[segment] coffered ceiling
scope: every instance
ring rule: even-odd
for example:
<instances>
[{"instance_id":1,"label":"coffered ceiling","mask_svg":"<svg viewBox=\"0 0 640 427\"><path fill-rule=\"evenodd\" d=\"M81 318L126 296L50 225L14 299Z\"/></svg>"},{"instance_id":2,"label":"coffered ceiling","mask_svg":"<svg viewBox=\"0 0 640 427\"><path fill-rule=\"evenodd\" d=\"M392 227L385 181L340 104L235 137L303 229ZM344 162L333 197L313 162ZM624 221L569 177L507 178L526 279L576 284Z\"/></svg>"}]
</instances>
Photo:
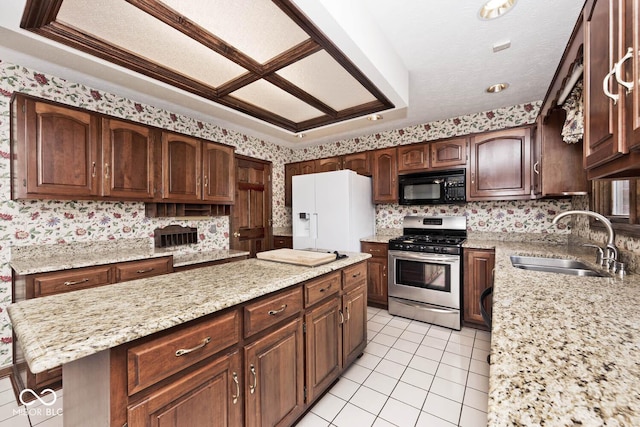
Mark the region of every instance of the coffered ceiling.
<instances>
[{"instance_id":1,"label":"coffered ceiling","mask_svg":"<svg viewBox=\"0 0 640 427\"><path fill-rule=\"evenodd\" d=\"M300 147L385 131L543 99L585 0L518 0L514 9L501 18L485 22L478 15L485 0L404 0L391 2L387 0L16 0L0 3L0 59L141 102L291 147ZM486 86L507 81L510 89L497 94L486 94ZM363 117L377 111L384 119L372 122Z\"/></svg>"},{"instance_id":2,"label":"coffered ceiling","mask_svg":"<svg viewBox=\"0 0 640 427\"><path fill-rule=\"evenodd\" d=\"M40 0L27 2L20 27L35 33L148 76L292 132L298 132L391 108L393 104L288 0L219 0L215 1L189 0L103 0L99 2L88 0Z\"/></svg>"}]
</instances>

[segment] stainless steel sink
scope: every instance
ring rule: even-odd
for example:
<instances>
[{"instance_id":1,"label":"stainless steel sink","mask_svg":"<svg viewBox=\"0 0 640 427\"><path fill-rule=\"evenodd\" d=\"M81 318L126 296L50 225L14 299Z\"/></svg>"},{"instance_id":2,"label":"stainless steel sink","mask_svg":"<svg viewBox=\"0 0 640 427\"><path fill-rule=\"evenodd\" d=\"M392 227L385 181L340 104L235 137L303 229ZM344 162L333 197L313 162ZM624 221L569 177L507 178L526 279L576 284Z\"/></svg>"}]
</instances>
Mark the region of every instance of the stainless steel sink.
<instances>
[{"instance_id":1,"label":"stainless steel sink","mask_svg":"<svg viewBox=\"0 0 640 427\"><path fill-rule=\"evenodd\" d=\"M603 277L608 277L609 275L594 269L587 264L573 259L550 258L542 257L518 256L514 255L510 257L513 266L520 269L545 272L582 276Z\"/></svg>"}]
</instances>

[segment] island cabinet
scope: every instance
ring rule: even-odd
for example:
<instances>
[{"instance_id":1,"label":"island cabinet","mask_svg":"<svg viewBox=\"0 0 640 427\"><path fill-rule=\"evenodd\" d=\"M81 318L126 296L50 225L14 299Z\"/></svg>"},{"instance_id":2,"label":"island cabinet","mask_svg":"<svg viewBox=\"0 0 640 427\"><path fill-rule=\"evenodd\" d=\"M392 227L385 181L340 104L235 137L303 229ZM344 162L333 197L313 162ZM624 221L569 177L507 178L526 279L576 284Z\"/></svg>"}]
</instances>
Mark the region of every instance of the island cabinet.
<instances>
[{"instance_id":1,"label":"island cabinet","mask_svg":"<svg viewBox=\"0 0 640 427\"><path fill-rule=\"evenodd\" d=\"M493 276L495 261L495 251L483 249L464 249L464 273L463 284L464 288L463 295L463 319L464 323L476 327L487 329L480 310L480 297L483 291L493 285ZM489 313L491 310L490 306L485 308Z\"/></svg>"},{"instance_id":2,"label":"island cabinet","mask_svg":"<svg viewBox=\"0 0 640 427\"><path fill-rule=\"evenodd\" d=\"M72 363L65 366L65 380L83 387L84 394L75 389L65 389L65 399L74 400L77 396L107 394L106 402L98 412L110 418L110 425L132 427L165 425L172 426L212 425L235 426L291 426L363 351L366 344L366 264L361 262L290 287L226 309ZM91 368L100 373L105 368L108 381L87 380L86 370ZM92 418L97 416L90 404L84 404L73 416L81 420L83 411L91 411Z\"/></svg>"},{"instance_id":3,"label":"island cabinet","mask_svg":"<svg viewBox=\"0 0 640 427\"><path fill-rule=\"evenodd\" d=\"M168 202L172 201L190 203L206 202L221 204L233 204L235 196L235 174L234 151L233 147L210 143L195 138L169 132L162 132L162 150L161 171L162 189L159 201Z\"/></svg>"},{"instance_id":4,"label":"island cabinet","mask_svg":"<svg viewBox=\"0 0 640 427\"><path fill-rule=\"evenodd\" d=\"M522 199L531 198L531 127L524 127L492 132L488 132L472 136L470 140L470 160L468 182L468 200L489 200Z\"/></svg>"},{"instance_id":5,"label":"island cabinet","mask_svg":"<svg viewBox=\"0 0 640 427\"><path fill-rule=\"evenodd\" d=\"M638 86L640 79L640 30L637 22L640 11L640 3L636 0L629 1L613 0L588 0L584 10L585 40L584 52L585 58L584 90L585 108L585 143L584 162L590 179L601 178L636 177L640 172L640 93Z\"/></svg>"},{"instance_id":6,"label":"island cabinet","mask_svg":"<svg viewBox=\"0 0 640 427\"><path fill-rule=\"evenodd\" d=\"M375 150L372 155L373 199L374 203L393 203L398 201L398 187L397 178L398 174L397 163L397 150L396 147L378 150Z\"/></svg>"},{"instance_id":7,"label":"island cabinet","mask_svg":"<svg viewBox=\"0 0 640 427\"><path fill-rule=\"evenodd\" d=\"M388 243L361 242L361 251L373 255L367 261L368 274L367 275L368 305L384 308L388 308Z\"/></svg>"}]
</instances>

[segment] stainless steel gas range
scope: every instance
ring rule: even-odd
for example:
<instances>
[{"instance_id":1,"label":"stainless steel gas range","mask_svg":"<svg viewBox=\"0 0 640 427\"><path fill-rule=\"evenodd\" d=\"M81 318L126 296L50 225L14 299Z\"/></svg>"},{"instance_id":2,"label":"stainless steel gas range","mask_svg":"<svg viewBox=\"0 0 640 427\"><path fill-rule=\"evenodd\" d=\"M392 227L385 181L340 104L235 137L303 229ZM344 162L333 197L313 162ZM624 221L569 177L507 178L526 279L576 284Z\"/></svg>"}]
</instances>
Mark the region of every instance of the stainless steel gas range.
<instances>
[{"instance_id":1,"label":"stainless steel gas range","mask_svg":"<svg viewBox=\"0 0 640 427\"><path fill-rule=\"evenodd\" d=\"M450 328L457 330L461 330L461 282L462 244L466 238L466 216L405 216L403 227L403 236L390 240L388 256L389 262L388 290L389 296L389 313Z\"/></svg>"}]
</instances>

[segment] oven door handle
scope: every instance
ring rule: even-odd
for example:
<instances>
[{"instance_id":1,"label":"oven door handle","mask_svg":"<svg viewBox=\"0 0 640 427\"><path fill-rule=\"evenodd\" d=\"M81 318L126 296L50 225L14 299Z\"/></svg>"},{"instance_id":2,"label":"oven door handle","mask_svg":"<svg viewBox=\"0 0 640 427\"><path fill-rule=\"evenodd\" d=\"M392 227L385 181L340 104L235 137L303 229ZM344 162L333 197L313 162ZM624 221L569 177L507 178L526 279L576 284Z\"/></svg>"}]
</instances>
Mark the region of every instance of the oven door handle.
<instances>
[{"instance_id":1,"label":"oven door handle","mask_svg":"<svg viewBox=\"0 0 640 427\"><path fill-rule=\"evenodd\" d=\"M414 308L418 308L422 310L432 311L433 312L447 314L455 314L459 313L459 310L452 310L435 308L427 307L423 305L413 304L408 303L404 301L401 301L397 299L394 299L396 303Z\"/></svg>"},{"instance_id":2,"label":"oven door handle","mask_svg":"<svg viewBox=\"0 0 640 427\"><path fill-rule=\"evenodd\" d=\"M392 259L404 259L420 261L438 262L442 262L451 263L456 262L460 260L460 255L449 256L451 255L439 255L435 254L423 253L418 254L413 252L395 251L389 251L389 257Z\"/></svg>"}]
</instances>

